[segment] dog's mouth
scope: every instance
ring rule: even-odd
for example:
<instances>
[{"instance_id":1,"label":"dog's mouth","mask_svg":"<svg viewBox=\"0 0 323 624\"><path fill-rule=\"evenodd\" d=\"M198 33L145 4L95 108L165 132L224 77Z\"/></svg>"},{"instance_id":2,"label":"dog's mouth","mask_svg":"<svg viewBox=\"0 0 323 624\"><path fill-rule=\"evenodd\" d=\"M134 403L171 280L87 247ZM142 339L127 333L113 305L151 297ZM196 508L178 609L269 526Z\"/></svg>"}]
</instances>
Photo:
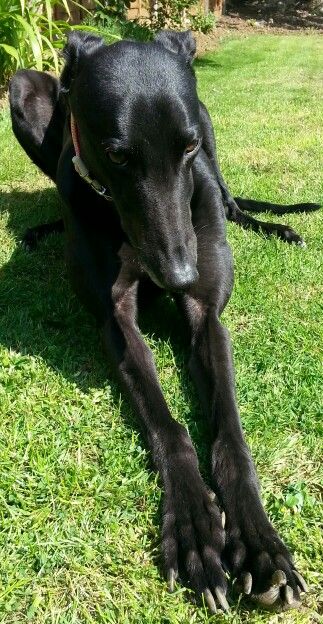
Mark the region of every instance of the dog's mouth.
<instances>
[{"instance_id":1,"label":"dog's mouth","mask_svg":"<svg viewBox=\"0 0 323 624\"><path fill-rule=\"evenodd\" d=\"M182 202L179 201L180 193L176 185L171 197L156 197L158 188L152 185L143 195L135 195L131 203L138 207L134 214L129 210L127 202L122 200L116 204L120 217L122 227L142 269L158 287L170 291L178 292L186 291L198 281L199 277L197 266L197 240L192 221L189 198L184 197Z\"/></svg>"}]
</instances>

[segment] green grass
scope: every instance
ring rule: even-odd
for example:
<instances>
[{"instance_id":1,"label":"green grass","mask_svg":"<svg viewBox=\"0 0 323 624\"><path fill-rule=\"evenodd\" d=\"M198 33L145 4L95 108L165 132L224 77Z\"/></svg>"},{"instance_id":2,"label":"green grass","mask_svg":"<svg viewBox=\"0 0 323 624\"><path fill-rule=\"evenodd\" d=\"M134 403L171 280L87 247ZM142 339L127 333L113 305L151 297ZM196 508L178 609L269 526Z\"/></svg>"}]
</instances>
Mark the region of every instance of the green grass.
<instances>
[{"instance_id":1,"label":"green grass","mask_svg":"<svg viewBox=\"0 0 323 624\"><path fill-rule=\"evenodd\" d=\"M0 623L11 624L30 622L40 624L118 623L123 624L191 624L215 621L262 623L313 623L319 621L322 551L320 488L322 484L322 427L320 417L322 322L322 213L286 217L289 223L305 235L307 250L264 239L229 223L228 236L234 252L236 277L234 293L223 318L233 339L238 395L243 425L259 472L266 509L282 537L295 553L296 562L311 588L300 611L282 615L266 614L234 602L231 615L208 618L207 612L188 601L183 588L168 596L159 568L159 524L161 491L132 414L109 377L93 320L85 313L70 290L63 261L63 242L59 236L49 238L35 254L27 254L18 243L25 228L56 216L60 210L55 192L46 179L30 164L12 137L7 109L2 112L0 123L1 156L0 251L0 365L0 499ZM208 105L217 130L222 169L234 193L280 201L316 201L323 198L320 183L322 164L322 84L320 75L323 47L321 38L314 36L256 36L226 42L220 50L199 60L197 67L201 96ZM153 349L164 391L174 416L186 424L199 451L202 465L206 466L201 414L184 365L187 354L182 345L177 318L172 305L166 302L167 322L164 307L144 322L146 337Z\"/></svg>"}]
</instances>

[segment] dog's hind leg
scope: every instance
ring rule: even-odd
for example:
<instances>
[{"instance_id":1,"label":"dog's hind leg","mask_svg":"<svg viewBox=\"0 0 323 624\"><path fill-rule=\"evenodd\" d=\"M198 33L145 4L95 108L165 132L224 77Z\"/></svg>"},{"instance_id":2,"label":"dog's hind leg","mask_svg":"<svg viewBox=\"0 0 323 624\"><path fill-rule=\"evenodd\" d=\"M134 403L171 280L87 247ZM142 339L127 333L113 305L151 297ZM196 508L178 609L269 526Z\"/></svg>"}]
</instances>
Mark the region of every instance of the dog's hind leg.
<instances>
[{"instance_id":1,"label":"dog's hind leg","mask_svg":"<svg viewBox=\"0 0 323 624\"><path fill-rule=\"evenodd\" d=\"M64 231L64 227L63 218L50 223L41 224L32 228L28 228L25 233L22 239L22 242L25 248L29 251L34 251L41 240L52 234L61 233Z\"/></svg>"},{"instance_id":2,"label":"dog's hind leg","mask_svg":"<svg viewBox=\"0 0 323 624\"><path fill-rule=\"evenodd\" d=\"M256 232L260 232L267 236L273 235L288 243L295 243L301 246L305 245L303 238L287 225L266 222L260 221L249 215L244 212L246 210L255 211L271 211L281 215L285 212L297 212L301 210L299 207L308 211L319 209L319 204L298 204L285 207L263 202L239 198L233 198L225 182L221 173L217 157L216 144L212 123L208 112L204 104L200 102L200 116L203 133L203 137L202 146L212 165L220 188L225 209L227 219L235 223L245 229L250 229Z\"/></svg>"},{"instance_id":3,"label":"dog's hind leg","mask_svg":"<svg viewBox=\"0 0 323 624\"><path fill-rule=\"evenodd\" d=\"M303 247L307 245L306 244L302 237L290 227L286 225L260 221L242 211L235 202L232 197L226 202L225 207L227 219L239 225L244 229L250 229L256 232L261 233L267 236L271 236L273 235L285 242L296 244Z\"/></svg>"}]
</instances>

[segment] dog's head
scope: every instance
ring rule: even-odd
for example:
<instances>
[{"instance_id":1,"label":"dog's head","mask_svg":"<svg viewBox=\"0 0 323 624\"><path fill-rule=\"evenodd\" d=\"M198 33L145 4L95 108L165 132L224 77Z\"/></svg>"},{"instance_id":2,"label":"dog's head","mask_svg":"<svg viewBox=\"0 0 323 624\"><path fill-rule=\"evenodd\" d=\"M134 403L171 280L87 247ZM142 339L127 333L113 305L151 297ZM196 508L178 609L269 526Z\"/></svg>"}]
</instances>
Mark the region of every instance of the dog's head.
<instances>
[{"instance_id":1,"label":"dog's head","mask_svg":"<svg viewBox=\"0 0 323 624\"><path fill-rule=\"evenodd\" d=\"M94 36L78 32L73 32L65 49L66 63L61 80L62 88L69 93L69 102L79 130L81 155L92 175L110 190L120 217L123 229L135 249L143 265L154 281L163 287L176 290L186 288L198 279L196 264L196 239L191 217L190 205L193 189L192 163L200 147L199 107L195 78L191 65L195 50L195 43L191 33L174 33L166 31L159 34L153 43L142 43L124 41L108 46Z\"/></svg>"}]
</instances>

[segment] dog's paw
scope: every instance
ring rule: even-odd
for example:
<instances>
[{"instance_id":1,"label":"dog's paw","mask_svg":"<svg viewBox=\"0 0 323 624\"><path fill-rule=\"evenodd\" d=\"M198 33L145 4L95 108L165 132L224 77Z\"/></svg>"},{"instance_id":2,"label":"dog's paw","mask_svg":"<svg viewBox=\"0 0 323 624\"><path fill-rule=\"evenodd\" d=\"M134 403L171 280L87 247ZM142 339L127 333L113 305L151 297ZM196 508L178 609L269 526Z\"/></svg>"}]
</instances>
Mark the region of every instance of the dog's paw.
<instances>
[{"instance_id":1,"label":"dog's paw","mask_svg":"<svg viewBox=\"0 0 323 624\"><path fill-rule=\"evenodd\" d=\"M290 244L296 244L296 245L301 247L306 248L306 244L303 238L298 234L293 229L288 227L284 227L281 237L283 240Z\"/></svg>"},{"instance_id":2,"label":"dog's paw","mask_svg":"<svg viewBox=\"0 0 323 624\"><path fill-rule=\"evenodd\" d=\"M36 228L28 228L25 232L21 240L21 244L25 250L29 252L33 251L37 248L38 242L38 229Z\"/></svg>"},{"instance_id":3,"label":"dog's paw","mask_svg":"<svg viewBox=\"0 0 323 624\"><path fill-rule=\"evenodd\" d=\"M296 570L289 552L269 523L266 531L257 527L250 525L251 530L249 535L241 531L240 535L228 536L225 552L225 558L236 579L235 586L239 592L245 594L265 609L284 610L299 607L301 602L300 592L308 590L303 578Z\"/></svg>"},{"instance_id":4,"label":"dog's paw","mask_svg":"<svg viewBox=\"0 0 323 624\"><path fill-rule=\"evenodd\" d=\"M298 246L306 248L306 244L303 238L296 232L290 227L285 225L279 225L275 224L275 232L276 236L285 242L291 244L295 244Z\"/></svg>"},{"instance_id":5,"label":"dog's paw","mask_svg":"<svg viewBox=\"0 0 323 624\"><path fill-rule=\"evenodd\" d=\"M169 591L174 591L175 582L179 576L195 592L196 596L202 598L212 613L216 612L218 606L227 611L229 607L226 597L227 585L226 577L221 562L221 554L224 547L225 539L220 512L212 496L205 486L201 478L195 476L189 480L187 474L185 478L180 480L166 492L163 514L162 537L162 548L165 569Z\"/></svg>"}]
</instances>

